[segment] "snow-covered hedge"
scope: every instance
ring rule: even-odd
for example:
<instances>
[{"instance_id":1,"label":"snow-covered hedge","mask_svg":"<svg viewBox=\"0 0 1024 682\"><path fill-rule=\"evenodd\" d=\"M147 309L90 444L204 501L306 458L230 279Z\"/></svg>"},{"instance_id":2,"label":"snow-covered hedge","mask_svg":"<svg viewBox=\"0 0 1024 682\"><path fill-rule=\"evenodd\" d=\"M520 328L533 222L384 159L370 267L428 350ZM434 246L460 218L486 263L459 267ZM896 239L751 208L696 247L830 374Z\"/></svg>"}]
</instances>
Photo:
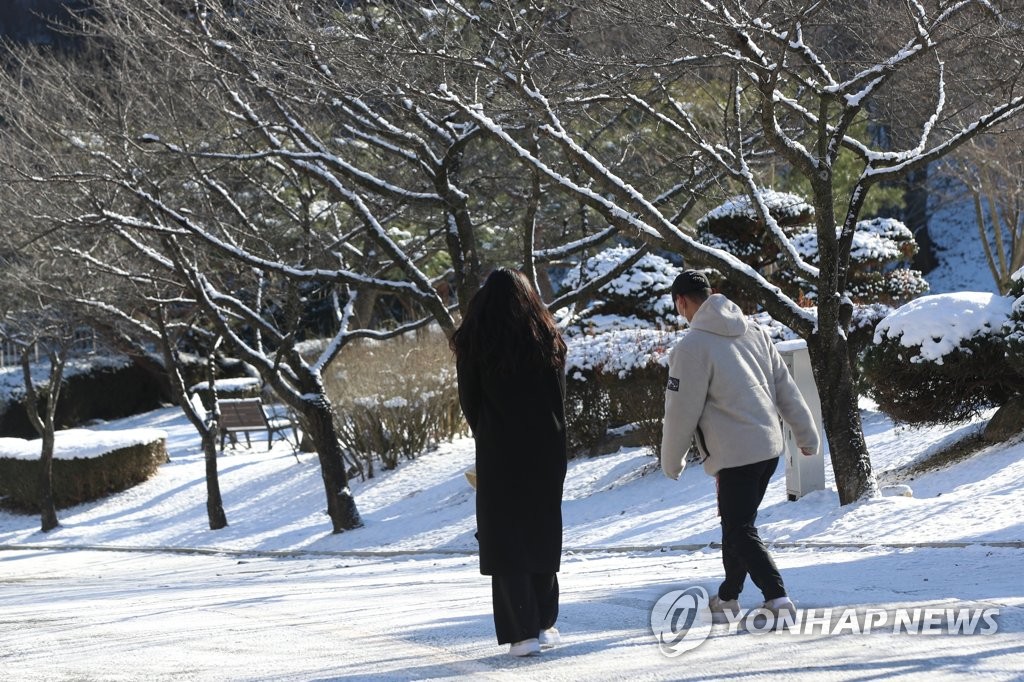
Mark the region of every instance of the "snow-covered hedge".
<instances>
[{"instance_id":1,"label":"snow-covered hedge","mask_svg":"<svg viewBox=\"0 0 1024 682\"><path fill-rule=\"evenodd\" d=\"M84 429L57 431L55 438L52 481L55 504L58 508L71 506L106 496L133 486L151 477L160 465L168 461L165 432L154 429L137 429L117 431L96 431ZM34 512L39 510L39 475L41 444L39 439L0 438L0 495L4 506L23 511Z\"/></svg>"},{"instance_id":2,"label":"snow-covered hedge","mask_svg":"<svg viewBox=\"0 0 1024 682\"><path fill-rule=\"evenodd\" d=\"M872 345L867 351L864 363L865 373L870 383L870 392L883 411L899 421L924 424L953 423L969 419L983 409L1002 404L1013 396L1024 392L1024 373L1011 362L1012 316L1016 305L1014 298L979 292L960 292L919 298L899 308L877 325Z\"/></svg>"},{"instance_id":3,"label":"snow-covered hedge","mask_svg":"<svg viewBox=\"0 0 1024 682\"><path fill-rule=\"evenodd\" d=\"M633 437L629 444L649 446L656 449L660 444L668 356L673 346L688 331L655 329L628 329L609 324L601 332L568 336L566 408L570 451L574 455L599 453L613 440L612 436L628 430ZM747 318L753 323L764 327L776 343L796 338L792 331L762 313Z\"/></svg>"}]
</instances>

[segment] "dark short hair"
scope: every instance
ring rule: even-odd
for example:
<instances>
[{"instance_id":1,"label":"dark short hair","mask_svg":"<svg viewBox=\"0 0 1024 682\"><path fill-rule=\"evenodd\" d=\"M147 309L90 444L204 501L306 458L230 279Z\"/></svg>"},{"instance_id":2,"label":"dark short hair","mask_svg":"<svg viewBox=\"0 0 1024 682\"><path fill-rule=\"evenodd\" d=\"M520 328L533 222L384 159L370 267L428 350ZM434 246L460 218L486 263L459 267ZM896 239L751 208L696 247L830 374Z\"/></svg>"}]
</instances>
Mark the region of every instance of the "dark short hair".
<instances>
[{"instance_id":1,"label":"dark short hair","mask_svg":"<svg viewBox=\"0 0 1024 682\"><path fill-rule=\"evenodd\" d=\"M674 298L688 294L695 294L699 293L705 297L711 293L711 289L709 281L704 273L696 270L688 269L680 273L673 282L672 287L672 294Z\"/></svg>"}]
</instances>

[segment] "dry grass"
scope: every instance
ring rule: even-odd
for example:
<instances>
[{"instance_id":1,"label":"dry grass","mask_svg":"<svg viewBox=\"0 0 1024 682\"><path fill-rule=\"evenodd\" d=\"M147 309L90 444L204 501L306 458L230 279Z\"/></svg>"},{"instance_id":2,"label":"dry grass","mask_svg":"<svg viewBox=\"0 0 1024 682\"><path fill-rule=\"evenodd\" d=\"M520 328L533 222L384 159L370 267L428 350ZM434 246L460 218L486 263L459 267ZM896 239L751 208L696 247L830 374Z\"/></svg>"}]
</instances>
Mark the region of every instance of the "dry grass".
<instances>
[{"instance_id":1,"label":"dry grass","mask_svg":"<svg viewBox=\"0 0 1024 682\"><path fill-rule=\"evenodd\" d=\"M339 414L339 431L344 445L360 458L364 475L372 476L375 458L386 469L394 468L401 458L413 458L420 452L466 430L459 405L454 361L444 333L436 330L426 330L385 341L361 340L346 348L325 377L327 391Z\"/></svg>"}]
</instances>

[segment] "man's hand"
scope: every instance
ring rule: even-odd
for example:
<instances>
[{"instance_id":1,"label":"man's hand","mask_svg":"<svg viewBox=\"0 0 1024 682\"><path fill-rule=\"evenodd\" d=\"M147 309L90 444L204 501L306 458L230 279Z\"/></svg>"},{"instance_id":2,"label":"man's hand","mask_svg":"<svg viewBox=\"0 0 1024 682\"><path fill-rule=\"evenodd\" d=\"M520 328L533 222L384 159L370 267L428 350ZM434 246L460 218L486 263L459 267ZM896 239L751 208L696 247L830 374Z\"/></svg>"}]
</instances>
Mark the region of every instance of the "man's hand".
<instances>
[{"instance_id":1,"label":"man's hand","mask_svg":"<svg viewBox=\"0 0 1024 682\"><path fill-rule=\"evenodd\" d=\"M815 453L811 450L807 448L800 448L801 451L804 456L813 456Z\"/></svg>"}]
</instances>

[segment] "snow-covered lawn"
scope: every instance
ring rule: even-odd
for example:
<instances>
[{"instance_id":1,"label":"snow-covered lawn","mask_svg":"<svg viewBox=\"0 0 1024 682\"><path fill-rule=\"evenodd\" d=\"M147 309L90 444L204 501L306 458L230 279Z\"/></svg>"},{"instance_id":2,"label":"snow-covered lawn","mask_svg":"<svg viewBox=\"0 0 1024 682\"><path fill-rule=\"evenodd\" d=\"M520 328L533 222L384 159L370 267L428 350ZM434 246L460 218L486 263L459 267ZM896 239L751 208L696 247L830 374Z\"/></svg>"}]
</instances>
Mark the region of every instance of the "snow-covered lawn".
<instances>
[{"instance_id":1,"label":"snow-covered lawn","mask_svg":"<svg viewBox=\"0 0 1024 682\"><path fill-rule=\"evenodd\" d=\"M178 411L168 409L94 428L151 428L164 430L171 459L152 480L108 499L60 511L61 527L47 534L38 533L38 518L0 513L0 623L0 677L15 680L215 680L503 677L526 679L782 679L951 678L974 674L994 679L1018 679L1024 667L1024 443L990 447L966 461L908 482L915 497L887 497L840 508L828 466L827 489L788 503L781 467L768 491L758 525L775 552L791 593L801 607L987 606L1000 609L998 634L969 636L744 634L717 627L700 647L672 660L661 655L651 631L650 614L654 602L668 591L695 585L713 589L720 577L717 521L712 480L693 467L676 482L665 479L645 450L571 462L565 488L565 556L561 573L563 646L530 660L509 660L493 640L488 579L477 574L472 493L461 472L472 463L472 440L460 440L352 487L366 528L331 536L315 455L302 455L298 464L285 443L232 450L218 461L229 528L207 530L202 455L196 435ZM899 429L865 404L864 425L876 472L903 467L980 428L977 424L941 429ZM743 605L756 605L756 590L748 583Z\"/></svg>"}]
</instances>

